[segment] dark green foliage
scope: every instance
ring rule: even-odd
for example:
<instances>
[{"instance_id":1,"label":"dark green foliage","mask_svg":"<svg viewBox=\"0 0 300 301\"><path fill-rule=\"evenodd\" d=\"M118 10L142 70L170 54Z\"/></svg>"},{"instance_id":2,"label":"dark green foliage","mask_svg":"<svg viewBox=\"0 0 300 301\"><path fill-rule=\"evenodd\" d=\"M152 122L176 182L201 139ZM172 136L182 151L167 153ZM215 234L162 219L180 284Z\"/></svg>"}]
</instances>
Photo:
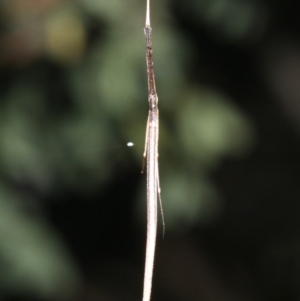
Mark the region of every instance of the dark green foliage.
<instances>
[{"instance_id":1,"label":"dark green foliage","mask_svg":"<svg viewBox=\"0 0 300 301\"><path fill-rule=\"evenodd\" d=\"M144 248L144 235L146 193L144 176L140 175L148 107L145 56L145 39L143 34L145 3L136 0L130 1L113 0L39 1L9 0L1 3L0 157L0 293L4 299L10 296L34 296L47 300L74 298L79 295L84 300L102 300L106 294L121 299L138 299L142 288L142 259ZM282 7L271 1L227 0L152 1L153 48L160 113L160 175L166 227L165 245L171 235L175 237L175 249L186 250L185 244L199 245L210 255L209 259L198 250L199 257L191 266L200 258L206 262L216 294L197 294L198 282L203 283L200 277L194 279L195 285L184 276L190 296L184 298L175 292L185 291L166 275L176 274L176 267L168 274L161 273L160 286L154 283L167 296L184 300L236 300L259 300L297 300L298 265L299 225L297 217L299 190L298 130L299 126L298 100L299 22L292 0ZM158 247L158 267L172 257L161 255ZM196 243L181 241L179 232L191 237ZM127 141L134 141L134 148L126 148ZM289 270L288 264L296 265L294 272ZM245 277L239 283L240 273Z\"/></svg>"}]
</instances>

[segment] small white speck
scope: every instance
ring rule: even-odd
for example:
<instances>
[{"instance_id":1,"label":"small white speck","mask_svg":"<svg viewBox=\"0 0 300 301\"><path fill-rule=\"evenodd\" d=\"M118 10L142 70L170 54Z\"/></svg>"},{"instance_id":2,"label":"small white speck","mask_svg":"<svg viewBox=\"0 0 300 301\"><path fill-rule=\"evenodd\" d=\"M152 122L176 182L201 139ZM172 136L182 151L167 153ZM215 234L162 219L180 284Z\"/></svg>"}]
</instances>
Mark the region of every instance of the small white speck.
<instances>
[{"instance_id":1,"label":"small white speck","mask_svg":"<svg viewBox=\"0 0 300 301\"><path fill-rule=\"evenodd\" d=\"M134 146L134 143L133 142L129 142L128 141L127 146L130 147Z\"/></svg>"}]
</instances>

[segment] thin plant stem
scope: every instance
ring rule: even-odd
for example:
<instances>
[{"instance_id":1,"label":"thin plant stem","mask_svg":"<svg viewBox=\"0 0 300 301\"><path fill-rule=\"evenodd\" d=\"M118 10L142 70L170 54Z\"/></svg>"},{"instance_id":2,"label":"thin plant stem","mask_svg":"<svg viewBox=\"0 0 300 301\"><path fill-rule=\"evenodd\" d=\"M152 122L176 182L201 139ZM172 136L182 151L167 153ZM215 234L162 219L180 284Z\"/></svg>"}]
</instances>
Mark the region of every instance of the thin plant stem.
<instances>
[{"instance_id":1,"label":"thin plant stem","mask_svg":"<svg viewBox=\"0 0 300 301\"><path fill-rule=\"evenodd\" d=\"M143 301L150 301L152 284L154 262L156 242L157 226L157 204L159 200L162 215L163 229L165 228L164 223L163 212L161 202L159 178L158 157L159 122L158 99L156 91L155 78L153 66L152 31L150 24L150 0L147 0L146 13L146 19L144 31L146 39L146 60L148 84L148 93L149 111L146 132L145 147L143 157L143 165L147 162L147 230L146 253L144 278L143 297Z\"/></svg>"}]
</instances>

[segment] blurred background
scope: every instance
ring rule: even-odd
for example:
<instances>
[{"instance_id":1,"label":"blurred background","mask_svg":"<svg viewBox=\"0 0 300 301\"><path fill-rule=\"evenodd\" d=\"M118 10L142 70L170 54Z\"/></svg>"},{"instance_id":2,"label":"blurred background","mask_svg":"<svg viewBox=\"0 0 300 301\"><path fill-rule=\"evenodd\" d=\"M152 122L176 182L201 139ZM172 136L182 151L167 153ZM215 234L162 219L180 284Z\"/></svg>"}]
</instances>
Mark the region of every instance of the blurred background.
<instances>
[{"instance_id":1,"label":"blurred background","mask_svg":"<svg viewBox=\"0 0 300 301\"><path fill-rule=\"evenodd\" d=\"M141 174L146 122L148 113L144 26L146 2L138 0L1 0L0 21L0 257L0 300L77 301L141 300L144 265L146 230L146 176ZM159 226L152 300L203 301L300 300L300 25L298 1L240 0L152 0L151 8L155 70L160 103L160 175L166 230L164 240ZM129 141L134 143L134 147L126 147Z\"/></svg>"}]
</instances>

